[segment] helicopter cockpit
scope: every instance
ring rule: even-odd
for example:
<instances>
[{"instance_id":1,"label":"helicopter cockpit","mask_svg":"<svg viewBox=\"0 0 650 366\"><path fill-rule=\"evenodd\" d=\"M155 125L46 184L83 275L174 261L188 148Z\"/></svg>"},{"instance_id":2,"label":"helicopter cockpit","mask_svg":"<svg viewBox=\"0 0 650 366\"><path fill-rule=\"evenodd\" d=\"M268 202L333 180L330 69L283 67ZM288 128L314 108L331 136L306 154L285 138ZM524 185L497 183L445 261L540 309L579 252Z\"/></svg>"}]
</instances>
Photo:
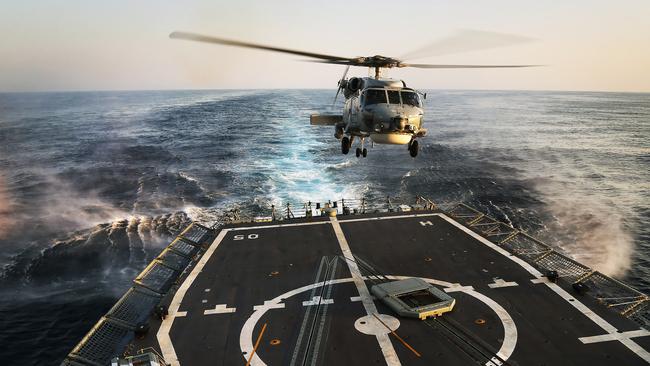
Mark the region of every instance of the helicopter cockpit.
<instances>
[{"instance_id":1,"label":"helicopter cockpit","mask_svg":"<svg viewBox=\"0 0 650 366\"><path fill-rule=\"evenodd\" d=\"M410 91L401 91L400 93L403 105L408 105L420 108L422 107L421 101L419 96L416 92Z\"/></svg>"},{"instance_id":2,"label":"helicopter cockpit","mask_svg":"<svg viewBox=\"0 0 650 366\"><path fill-rule=\"evenodd\" d=\"M408 90L398 90L376 89L365 89L361 94L360 101L361 105L365 107L376 104L384 104L397 105L412 106L420 109L422 106L419 95L416 92Z\"/></svg>"}]
</instances>

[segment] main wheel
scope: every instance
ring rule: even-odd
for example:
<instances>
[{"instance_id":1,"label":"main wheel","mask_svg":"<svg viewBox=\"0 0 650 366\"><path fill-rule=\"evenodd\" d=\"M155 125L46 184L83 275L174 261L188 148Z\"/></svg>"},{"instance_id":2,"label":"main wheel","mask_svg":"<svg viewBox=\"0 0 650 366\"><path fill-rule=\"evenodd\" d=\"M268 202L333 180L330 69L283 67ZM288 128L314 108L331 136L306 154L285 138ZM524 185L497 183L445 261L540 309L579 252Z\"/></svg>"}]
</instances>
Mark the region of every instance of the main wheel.
<instances>
[{"instance_id":1,"label":"main wheel","mask_svg":"<svg viewBox=\"0 0 650 366\"><path fill-rule=\"evenodd\" d=\"M367 157L367 150L368 149L364 148L362 150L362 155L364 158Z\"/></svg>"},{"instance_id":2,"label":"main wheel","mask_svg":"<svg viewBox=\"0 0 650 366\"><path fill-rule=\"evenodd\" d=\"M341 149L343 154L348 154L350 147L350 141L348 137L343 137L341 141Z\"/></svg>"},{"instance_id":3,"label":"main wheel","mask_svg":"<svg viewBox=\"0 0 650 366\"><path fill-rule=\"evenodd\" d=\"M356 156L357 158L362 154L362 150L360 148L356 148Z\"/></svg>"},{"instance_id":4,"label":"main wheel","mask_svg":"<svg viewBox=\"0 0 650 366\"><path fill-rule=\"evenodd\" d=\"M411 157L415 157L418 155L419 145L418 141L417 140L413 140L411 144L410 143L409 152Z\"/></svg>"}]
</instances>

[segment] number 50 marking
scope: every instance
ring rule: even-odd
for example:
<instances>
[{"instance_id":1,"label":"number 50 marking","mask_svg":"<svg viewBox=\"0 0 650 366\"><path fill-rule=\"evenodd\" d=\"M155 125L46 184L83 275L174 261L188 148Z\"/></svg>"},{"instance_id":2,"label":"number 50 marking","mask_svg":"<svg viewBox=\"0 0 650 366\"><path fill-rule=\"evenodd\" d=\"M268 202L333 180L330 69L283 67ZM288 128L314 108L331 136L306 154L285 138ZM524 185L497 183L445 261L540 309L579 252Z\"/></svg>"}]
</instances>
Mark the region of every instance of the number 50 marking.
<instances>
[{"instance_id":1,"label":"number 50 marking","mask_svg":"<svg viewBox=\"0 0 650 366\"><path fill-rule=\"evenodd\" d=\"M233 239L235 241L248 239L250 240L254 240L259 238L259 235L257 234L250 234L246 236L244 235L235 235Z\"/></svg>"}]
</instances>

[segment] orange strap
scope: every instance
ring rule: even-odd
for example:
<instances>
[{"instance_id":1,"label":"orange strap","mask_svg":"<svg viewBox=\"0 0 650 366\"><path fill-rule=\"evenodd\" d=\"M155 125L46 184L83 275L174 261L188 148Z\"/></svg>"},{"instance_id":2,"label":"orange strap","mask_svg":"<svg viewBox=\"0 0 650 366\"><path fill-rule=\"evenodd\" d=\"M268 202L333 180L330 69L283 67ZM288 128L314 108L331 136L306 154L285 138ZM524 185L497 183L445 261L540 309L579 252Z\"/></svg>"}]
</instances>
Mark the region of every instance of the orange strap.
<instances>
[{"instance_id":1,"label":"orange strap","mask_svg":"<svg viewBox=\"0 0 650 366\"><path fill-rule=\"evenodd\" d=\"M259 345L263 335L267 326L267 323L264 323L261 330L259 335L257 339L252 352L246 364L246 366L250 366L250 362L251 362L254 355Z\"/></svg>"}]
</instances>

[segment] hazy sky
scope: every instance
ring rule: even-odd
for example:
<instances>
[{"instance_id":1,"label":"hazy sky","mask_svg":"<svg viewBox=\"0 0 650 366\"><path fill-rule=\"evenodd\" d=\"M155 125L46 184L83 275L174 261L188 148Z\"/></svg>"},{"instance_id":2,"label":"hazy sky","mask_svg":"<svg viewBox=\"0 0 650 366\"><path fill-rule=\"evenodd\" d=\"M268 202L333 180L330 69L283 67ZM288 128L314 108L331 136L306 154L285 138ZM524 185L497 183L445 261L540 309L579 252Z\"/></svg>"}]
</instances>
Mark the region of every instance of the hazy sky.
<instances>
[{"instance_id":1,"label":"hazy sky","mask_svg":"<svg viewBox=\"0 0 650 366\"><path fill-rule=\"evenodd\" d=\"M0 0L0 91L139 89L218 88L335 88L343 66L299 62L300 57L168 39L168 34L175 29L346 56L375 55L398 56L460 29L475 29L516 34L538 39L524 45L416 60L431 63L520 63L549 65L543 68L498 70L392 70L388 76L402 78L416 88L509 89L650 91L650 0L609 1L591 0L549 1L501 0L483 1L385 1L377 0L355 1L252 1L248 0L226 1L104 1ZM367 75L367 69L354 68L352 74Z\"/></svg>"}]
</instances>

